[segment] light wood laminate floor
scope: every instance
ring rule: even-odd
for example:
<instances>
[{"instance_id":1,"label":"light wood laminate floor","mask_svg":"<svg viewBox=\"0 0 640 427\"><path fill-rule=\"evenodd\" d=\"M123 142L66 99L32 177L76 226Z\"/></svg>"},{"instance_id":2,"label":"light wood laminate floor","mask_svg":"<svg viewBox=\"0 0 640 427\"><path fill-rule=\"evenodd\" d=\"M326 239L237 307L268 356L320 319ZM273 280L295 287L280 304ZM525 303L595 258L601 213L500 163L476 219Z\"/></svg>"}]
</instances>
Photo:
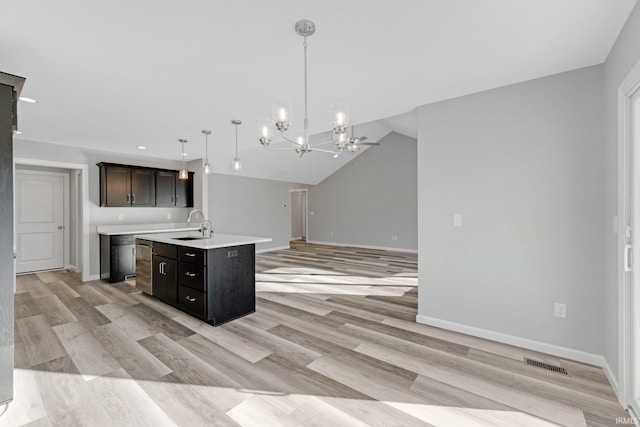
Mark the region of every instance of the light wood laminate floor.
<instances>
[{"instance_id":1,"label":"light wood laminate floor","mask_svg":"<svg viewBox=\"0 0 640 427\"><path fill-rule=\"evenodd\" d=\"M415 323L417 308L416 255L373 250L297 244L291 249L257 255L257 312L215 328L139 292L126 282L111 285L100 281L82 284L75 272L50 272L18 276L15 303L15 400L6 408L0 407L0 426L192 426L231 425L254 426L282 425L349 426L474 426L616 425L616 417L629 417L616 400L604 373L600 368ZM526 356L566 368L568 376L528 366L523 361Z\"/></svg>"}]
</instances>

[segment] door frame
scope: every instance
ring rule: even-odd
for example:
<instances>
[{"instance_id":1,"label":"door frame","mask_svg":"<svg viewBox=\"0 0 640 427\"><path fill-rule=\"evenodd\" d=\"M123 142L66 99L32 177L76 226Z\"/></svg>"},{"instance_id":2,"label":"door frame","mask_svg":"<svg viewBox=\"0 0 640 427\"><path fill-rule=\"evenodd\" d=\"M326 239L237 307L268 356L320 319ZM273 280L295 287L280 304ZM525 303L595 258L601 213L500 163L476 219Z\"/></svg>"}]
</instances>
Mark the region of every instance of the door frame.
<instances>
[{"instance_id":1,"label":"door frame","mask_svg":"<svg viewBox=\"0 0 640 427\"><path fill-rule=\"evenodd\" d=\"M290 194L296 192L305 194L305 204L304 208L305 220L305 240L309 242L309 212L308 208L309 204L308 199L308 189L304 188L306 189L290 189L289 192ZM291 209L293 208L292 206Z\"/></svg>"},{"instance_id":2,"label":"door frame","mask_svg":"<svg viewBox=\"0 0 640 427\"><path fill-rule=\"evenodd\" d=\"M14 157L14 175L15 173L15 164L48 167L76 170L80 172L81 195L78 199L79 205L79 212L82 218L76 223L81 224L81 229L79 233L81 236L82 247L78 248L82 254L82 266L77 266L80 270L82 275L82 281L86 282L93 279L90 272L91 263L90 262L90 228L89 223L90 219L89 200L89 165L87 164L64 162L36 159ZM14 187L15 185L15 176L14 178Z\"/></svg>"},{"instance_id":3,"label":"door frame","mask_svg":"<svg viewBox=\"0 0 640 427\"><path fill-rule=\"evenodd\" d=\"M63 264L62 268L67 269L71 267L70 258L70 178L70 172L44 171L40 171L25 169L20 169L14 171L14 180L16 175L20 173L24 174L44 176L54 176L63 178L63 198L62 202L63 208ZM18 194L15 190L14 197L14 202ZM17 224L15 219L14 220L14 228ZM15 212L15 206L14 209L14 218L16 219Z\"/></svg>"},{"instance_id":4,"label":"door frame","mask_svg":"<svg viewBox=\"0 0 640 427\"><path fill-rule=\"evenodd\" d=\"M618 278L618 319L619 343L618 354L619 362L617 391L619 400L623 407L632 409L637 415L640 411L634 400L634 394L639 394L640 390L634 390L634 380L630 377L634 370L632 364L632 345L637 349L640 344L640 321L634 318L634 310L640 310L640 299L632 300L632 289L640 289L640 196L640 189L637 184L640 183L640 144L635 144L633 128L634 124L632 98L640 89L640 60L630 72L618 88L618 219L618 260L617 264ZM626 240L625 228L630 222L632 226L633 263L633 280L627 280L623 263ZM633 210L631 218L627 218L627 210L630 206ZM635 197L629 200L627 194L630 189ZM636 371L640 370L640 366L636 366Z\"/></svg>"}]
</instances>

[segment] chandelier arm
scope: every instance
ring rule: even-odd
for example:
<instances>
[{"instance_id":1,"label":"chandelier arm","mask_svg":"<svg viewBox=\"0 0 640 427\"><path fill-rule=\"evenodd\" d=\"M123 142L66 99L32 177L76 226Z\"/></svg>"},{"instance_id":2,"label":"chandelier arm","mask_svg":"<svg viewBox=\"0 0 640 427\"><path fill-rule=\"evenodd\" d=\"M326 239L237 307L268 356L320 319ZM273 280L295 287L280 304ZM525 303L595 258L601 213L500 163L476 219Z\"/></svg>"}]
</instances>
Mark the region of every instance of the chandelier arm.
<instances>
[{"instance_id":1,"label":"chandelier arm","mask_svg":"<svg viewBox=\"0 0 640 427\"><path fill-rule=\"evenodd\" d=\"M284 140L289 142L299 147L301 146L298 142L290 139L285 136L284 133L281 135Z\"/></svg>"},{"instance_id":2,"label":"chandelier arm","mask_svg":"<svg viewBox=\"0 0 640 427\"><path fill-rule=\"evenodd\" d=\"M269 147L265 146L265 149L268 151L276 151L293 150L298 150L298 148L294 147Z\"/></svg>"},{"instance_id":3,"label":"chandelier arm","mask_svg":"<svg viewBox=\"0 0 640 427\"><path fill-rule=\"evenodd\" d=\"M330 141L329 141L317 144L311 144L310 147L318 147L327 145L332 144L334 144L338 141L332 140Z\"/></svg>"},{"instance_id":4,"label":"chandelier arm","mask_svg":"<svg viewBox=\"0 0 640 427\"><path fill-rule=\"evenodd\" d=\"M334 151L323 149L313 148L308 151L316 151L323 152L331 154L341 154L341 151Z\"/></svg>"}]
</instances>

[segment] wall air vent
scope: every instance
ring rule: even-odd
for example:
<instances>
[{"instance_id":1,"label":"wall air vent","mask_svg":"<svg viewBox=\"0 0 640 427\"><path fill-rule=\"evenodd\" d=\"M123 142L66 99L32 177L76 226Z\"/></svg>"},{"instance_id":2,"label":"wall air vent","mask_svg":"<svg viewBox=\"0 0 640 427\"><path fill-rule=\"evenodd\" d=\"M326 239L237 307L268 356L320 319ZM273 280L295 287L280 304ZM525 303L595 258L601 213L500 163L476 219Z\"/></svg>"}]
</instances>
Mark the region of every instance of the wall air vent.
<instances>
[{"instance_id":1,"label":"wall air vent","mask_svg":"<svg viewBox=\"0 0 640 427\"><path fill-rule=\"evenodd\" d=\"M566 375L568 375L567 371L566 369L561 367L548 364L541 361L536 360L527 358L525 358L525 363L528 365L533 366L544 369L554 372Z\"/></svg>"}]
</instances>

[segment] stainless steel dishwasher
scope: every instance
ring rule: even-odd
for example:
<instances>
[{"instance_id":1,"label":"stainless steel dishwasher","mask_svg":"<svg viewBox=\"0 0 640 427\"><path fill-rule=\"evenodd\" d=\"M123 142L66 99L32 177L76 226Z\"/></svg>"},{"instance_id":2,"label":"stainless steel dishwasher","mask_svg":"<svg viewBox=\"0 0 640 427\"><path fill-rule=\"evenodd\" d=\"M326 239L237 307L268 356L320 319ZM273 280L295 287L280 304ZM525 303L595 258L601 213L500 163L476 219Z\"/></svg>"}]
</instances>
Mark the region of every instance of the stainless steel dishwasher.
<instances>
[{"instance_id":1,"label":"stainless steel dishwasher","mask_svg":"<svg viewBox=\"0 0 640 427\"><path fill-rule=\"evenodd\" d=\"M136 288L142 292L153 296L152 281L152 260L153 242L141 239L136 239Z\"/></svg>"}]
</instances>

